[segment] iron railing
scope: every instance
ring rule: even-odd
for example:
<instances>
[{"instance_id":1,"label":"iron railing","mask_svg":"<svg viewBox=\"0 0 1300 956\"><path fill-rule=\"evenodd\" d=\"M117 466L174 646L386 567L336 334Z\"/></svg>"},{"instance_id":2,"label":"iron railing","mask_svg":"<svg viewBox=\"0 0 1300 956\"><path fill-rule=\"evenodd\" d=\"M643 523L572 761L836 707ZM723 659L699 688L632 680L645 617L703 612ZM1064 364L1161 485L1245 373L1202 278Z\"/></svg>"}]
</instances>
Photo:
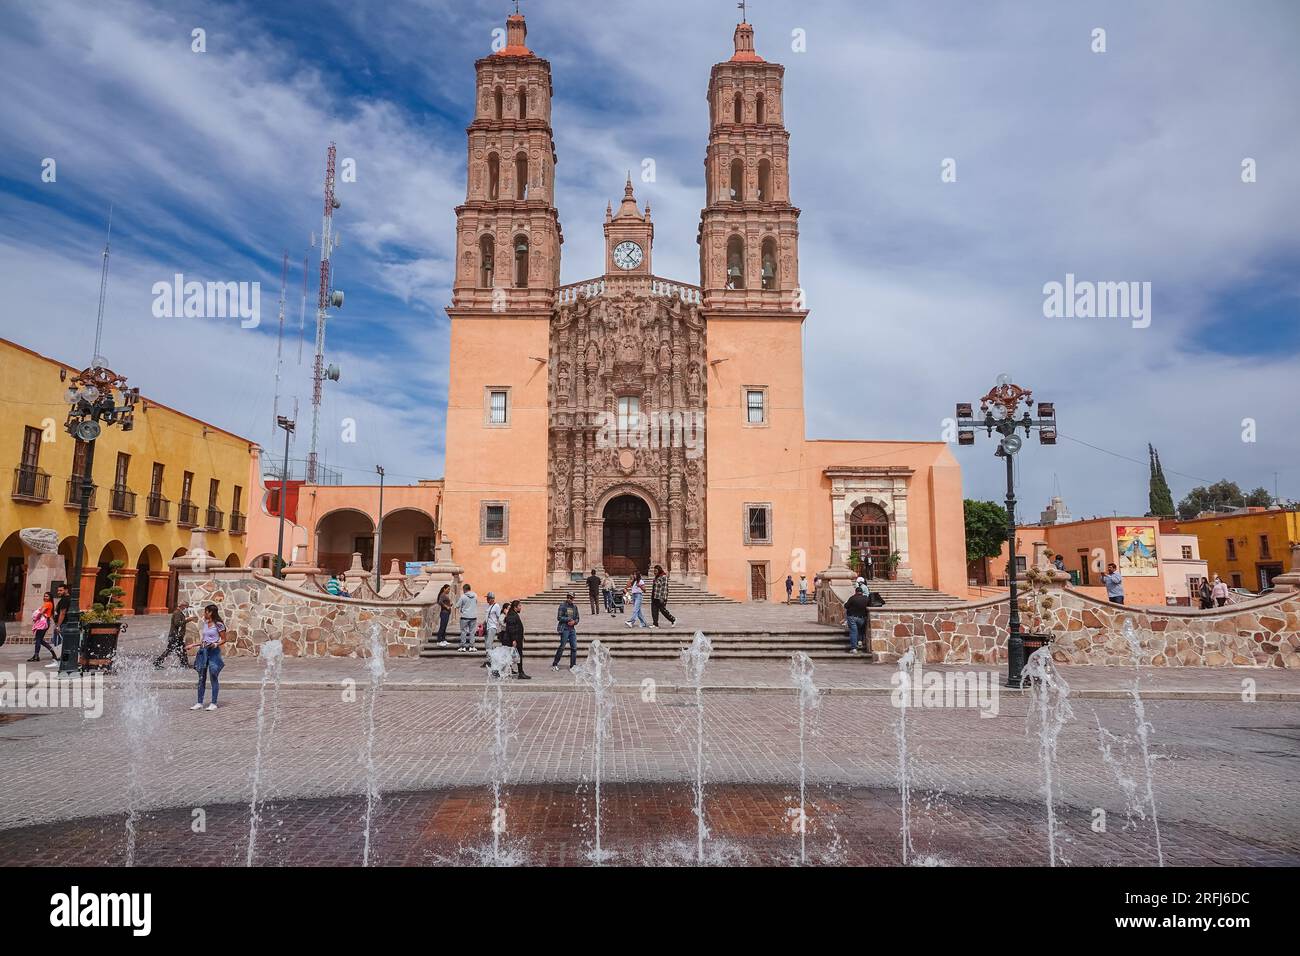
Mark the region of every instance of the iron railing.
<instances>
[{"instance_id":1,"label":"iron railing","mask_svg":"<svg viewBox=\"0 0 1300 956\"><path fill-rule=\"evenodd\" d=\"M33 466L19 465L15 470L12 497L18 500L33 502L48 502L50 475Z\"/></svg>"}]
</instances>

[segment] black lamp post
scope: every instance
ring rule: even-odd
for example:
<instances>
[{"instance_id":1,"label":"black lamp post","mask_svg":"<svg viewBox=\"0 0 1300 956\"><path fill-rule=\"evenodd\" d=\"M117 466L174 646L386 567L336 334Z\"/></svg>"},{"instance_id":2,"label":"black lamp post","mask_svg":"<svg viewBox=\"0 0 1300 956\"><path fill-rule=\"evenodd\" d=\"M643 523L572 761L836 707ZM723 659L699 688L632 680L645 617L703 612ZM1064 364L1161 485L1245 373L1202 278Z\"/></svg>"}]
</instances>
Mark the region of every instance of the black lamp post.
<instances>
[{"instance_id":1,"label":"black lamp post","mask_svg":"<svg viewBox=\"0 0 1300 956\"><path fill-rule=\"evenodd\" d=\"M67 432L87 446L79 487L80 497L77 544L70 586L70 605L61 629L63 647L59 670L60 675L73 674L80 671L79 659L81 639L80 589L85 552L85 538L91 499L94 489L92 481L95 444L102 430L101 424L118 425L126 432L133 429L134 406L139 396L139 388L127 388L127 379L102 366L95 365L82 371L73 378L65 396L70 406L65 425ZM122 405L117 405L119 392Z\"/></svg>"},{"instance_id":2,"label":"black lamp post","mask_svg":"<svg viewBox=\"0 0 1300 956\"><path fill-rule=\"evenodd\" d=\"M277 426L285 430L285 446L282 472L278 498L279 523L277 553L277 567L273 570L276 577L283 578L285 564L283 556L283 546L288 474L288 461L290 437L295 428L295 421L283 416L277 416Z\"/></svg>"},{"instance_id":3,"label":"black lamp post","mask_svg":"<svg viewBox=\"0 0 1300 956\"><path fill-rule=\"evenodd\" d=\"M1027 437L1033 429L1038 429L1040 444L1054 445L1056 441L1056 421L1053 403L1038 402L1038 418L1032 417L1030 412L1032 392L1010 382L1009 376L1001 375L995 387L980 400L981 418L974 418L971 404L959 403L956 407L959 445L975 444L975 428L983 428L990 437L996 430L1001 437L995 456L1004 458L1006 466L1006 482L1007 537L1009 552L1008 574L1009 596L1007 687L1019 687L1025 658L1018 603L1014 476L1013 459L1022 446L1022 439L1015 433L1022 429ZM1022 416L1016 417L1022 402L1026 408Z\"/></svg>"},{"instance_id":4,"label":"black lamp post","mask_svg":"<svg viewBox=\"0 0 1300 956\"><path fill-rule=\"evenodd\" d=\"M376 530L375 553L375 589L377 593L381 590L382 538L382 526L384 514L383 509L383 496L385 472L383 466L375 466L380 479L379 495L378 520Z\"/></svg>"}]
</instances>

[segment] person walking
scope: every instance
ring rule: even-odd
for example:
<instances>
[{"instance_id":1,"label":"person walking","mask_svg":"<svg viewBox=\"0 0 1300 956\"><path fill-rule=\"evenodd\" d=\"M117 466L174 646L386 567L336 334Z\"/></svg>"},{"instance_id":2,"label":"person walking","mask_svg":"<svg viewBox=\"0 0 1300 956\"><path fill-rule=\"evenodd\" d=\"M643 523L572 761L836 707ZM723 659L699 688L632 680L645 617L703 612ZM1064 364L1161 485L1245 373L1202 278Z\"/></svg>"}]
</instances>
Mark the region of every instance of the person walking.
<instances>
[{"instance_id":1,"label":"person walking","mask_svg":"<svg viewBox=\"0 0 1300 956\"><path fill-rule=\"evenodd\" d=\"M477 596L472 590L470 584L466 583L462 586L462 594L458 600L456 607L459 614L460 632L459 652L465 652L473 650L478 613L478 601Z\"/></svg>"},{"instance_id":2,"label":"person walking","mask_svg":"<svg viewBox=\"0 0 1300 956\"><path fill-rule=\"evenodd\" d=\"M486 609L484 620L484 628L485 650L488 656L481 666L487 668L490 664L490 651L497 643L497 635L503 628L503 607L497 603L493 592L488 592L486 598L488 605Z\"/></svg>"},{"instance_id":3,"label":"person walking","mask_svg":"<svg viewBox=\"0 0 1300 956\"><path fill-rule=\"evenodd\" d=\"M569 592L557 611L557 631L560 641L552 663L552 670L558 671L560 662L566 643L570 650L570 670L576 667L577 648L576 643L576 629L579 619L579 612L572 592Z\"/></svg>"},{"instance_id":4,"label":"person walking","mask_svg":"<svg viewBox=\"0 0 1300 956\"><path fill-rule=\"evenodd\" d=\"M808 587L806 575L801 574L799 581L799 604L804 606L807 602Z\"/></svg>"},{"instance_id":5,"label":"person walking","mask_svg":"<svg viewBox=\"0 0 1300 956\"><path fill-rule=\"evenodd\" d=\"M1055 570L1062 572L1067 572L1064 557L1058 553L1053 560Z\"/></svg>"},{"instance_id":6,"label":"person walking","mask_svg":"<svg viewBox=\"0 0 1300 956\"><path fill-rule=\"evenodd\" d=\"M33 656L27 660L32 663L39 662L41 647L49 650L53 663L57 664L59 657L52 645L46 641L53 618L53 604L49 592L44 592L42 605L33 612L32 621L32 628L34 648Z\"/></svg>"},{"instance_id":7,"label":"person walking","mask_svg":"<svg viewBox=\"0 0 1300 956\"><path fill-rule=\"evenodd\" d=\"M1214 607L1213 592L1211 581L1207 578L1202 580L1199 590L1200 604L1201 609L1210 609Z\"/></svg>"},{"instance_id":8,"label":"person walking","mask_svg":"<svg viewBox=\"0 0 1300 956\"><path fill-rule=\"evenodd\" d=\"M652 583L651 601L652 617L651 627L658 628L658 622L661 614L668 620L670 626L675 626L677 619L667 610L668 588L668 578L662 566L655 565L654 570L655 576Z\"/></svg>"},{"instance_id":9,"label":"person walking","mask_svg":"<svg viewBox=\"0 0 1300 956\"><path fill-rule=\"evenodd\" d=\"M1108 598L1111 603L1123 605L1125 601L1123 579L1114 563L1109 563L1107 567L1107 573L1100 578L1106 589Z\"/></svg>"},{"instance_id":10,"label":"person walking","mask_svg":"<svg viewBox=\"0 0 1300 956\"><path fill-rule=\"evenodd\" d=\"M439 609L439 625L437 635L437 645L443 647L449 646L446 638L446 634L452 610L452 603L450 597L451 585L447 584L441 588L437 598L437 605Z\"/></svg>"},{"instance_id":11,"label":"person walking","mask_svg":"<svg viewBox=\"0 0 1300 956\"><path fill-rule=\"evenodd\" d=\"M592 615L599 614L599 607L601 584L601 579L592 568L586 582L588 589L590 606Z\"/></svg>"},{"instance_id":12,"label":"person walking","mask_svg":"<svg viewBox=\"0 0 1300 956\"><path fill-rule=\"evenodd\" d=\"M190 710L202 710L207 679L211 679L211 701L206 710L213 711L218 709L219 682L218 676L224 665L220 649L227 640L227 628L220 617L219 610L215 604L209 604L204 608L200 631L200 641L187 646L187 649L197 649L195 667L198 672L197 701Z\"/></svg>"},{"instance_id":13,"label":"person walking","mask_svg":"<svg viewBox=\"0 0 1300 956\"><path fill-rule=\"evenodd\" d=\"M615 584L611 575L606 571L604 571L601 583L601 588L604 600L604 607L611 617L615 615L614 606Z\"/></svg>"},{"instance_id":14,"label":"person walking","mask_svg":"<svg viewBox=\"0 0 1300 956\"><path fill-rule=\"evenodd\" d=\"M626 592L631 597L633 608L631 616L625 623L629 628L633 627L635 622L639 622L639 626L644 628L648 627L641 611L644 592L640 572L635 572L630 582Z\"/></svg>"},{"instance_id":15,"label":"person walking","mask_svg":"<svg viewBox=\"0 0 1300 956\"><path fill-rule=\"evenodd\" d=\"M1216 573L1212 587L1212 596L1217 606L1222 607L1226 605L1229 595L1229 589Z\"/></svg>"},{"instance_id":16,"label":"person walking","mask_svg":"<svg viewBox=\"0 0 1300 956\"><path fill-rule=\"evenodd\" d=\"M788 574L785 583L785 588L787 596L787 605L791 604L793 599L793 592L794 584L793 577Z\"/></svg>"},{"instance_id":17,"label":"person walking","mask_svg":"<svg viewBox=\"0 0 1300 956\"><path fill-rule=\"evenodd\" d=\"M510 603L504 618L504 633L501 639L501 643L512 648L514 653L513 657L516 664L516 677L521 680L532 679L525 673L523 659L525 633L520 611L523 603L518 599Z\"/></svg>"},{"instance_id":18,"label":"person walking","mask_svg":"<svg viewBox=\"0 0 1300 956\"><path fill-rule=\"evenodd\" d=\"M165 660L172 654L176 655L182 667L188 669L190 665L186 651L185 636L188 620L186 610L188 606L185 601L179 601L171 617L165 650L154 660L154 669L161 669Z\"/></svg>"},{"instance_id":19,"label":"person walking","mask_svg":"<svg viewBox=\"0 0 1300 956\"><path fill-rule=\"evenodd\" d=\"M867 628L867 621L869 617L869 594L865 588L857 588L845 603L845 610L849 633L849 653L857 654L860 640L865 638L869 642L870 638Z\"/></svg>"}]
</instances>

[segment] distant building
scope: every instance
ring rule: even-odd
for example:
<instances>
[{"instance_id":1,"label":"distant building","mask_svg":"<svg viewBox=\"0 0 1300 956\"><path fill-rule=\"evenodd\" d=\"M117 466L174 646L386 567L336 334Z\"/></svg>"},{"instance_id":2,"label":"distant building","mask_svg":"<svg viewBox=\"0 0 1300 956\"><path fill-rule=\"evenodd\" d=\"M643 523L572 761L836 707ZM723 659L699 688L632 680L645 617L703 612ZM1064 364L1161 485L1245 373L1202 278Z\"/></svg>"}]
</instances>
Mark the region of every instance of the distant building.
<instances>
[{"instance_id":1,"label":"distant building","mask_svg":"<svg viewBox=\"0 0 1300 956\"><path fill-rule=\"evenodd\" d=\"M1251 507L1228 514L1217 514L1189 519L1163 519L1160 523L1163 532L1193 535L1198 538L1200 554L1206 558L1210 575L1218 575L1231 587L1257 591L1272 585L1272 580L1288 567L1291 544L1300 541L1300 510Z\"/></svg>"},{"instance_id":2,"label":"distant building","mask_svg":"<svg viewBox=\"0 0 1300 956\"><path fill-rule=\"evenodd\" d=\"M1071 514L1060 496L1054 496L1045 510L1040 513L1040 525L1047 525L1065 524L1072 521Z\"/></svg>"}]
</instances>

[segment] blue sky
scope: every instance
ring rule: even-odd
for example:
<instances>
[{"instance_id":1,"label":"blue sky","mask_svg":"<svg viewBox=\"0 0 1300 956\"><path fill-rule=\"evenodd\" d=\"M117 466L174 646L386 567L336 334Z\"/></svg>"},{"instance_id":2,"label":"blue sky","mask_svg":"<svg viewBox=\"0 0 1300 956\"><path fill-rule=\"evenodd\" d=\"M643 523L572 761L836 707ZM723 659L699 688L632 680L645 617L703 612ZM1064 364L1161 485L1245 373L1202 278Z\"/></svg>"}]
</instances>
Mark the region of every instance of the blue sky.
<instances>
[{"instance_id":1,"label":"blue sky","mask_svg":"<svg viewBox=\"0 0 1300 956\"><path fill-rule=\"evenodd\" d=\"M805 3L756 0L750 6L760 55L784 63L794 202L801 207L801 273L811 312L804 335L809 437L937 439L954 402L977 400L1002 370L1057 404L1064 440L1052 450L1029 445L1021 468L1023 513L1036 515L1057 483L1076 515L1146 510L1145 443L1158 447L1177 498L1197 482L1225 477L1300 498L1300 443L1295 414L1300 355L1300 124L1294 122L1300 7L1290 1L1203 2ZM343 367L342 381L326 384L321 450L352 481L365 481L379 462L400 482L441 475L453 207L464 198L464 128L470 118L475 62L513 5L457 0L382 3L18 2L0 9L0 279L6 294L0 334L73 363L89 360L107 207L116 203L104 355L149 395L277 448L271 431L280 253L290 253L284 402L308 418L312 316L297 366L303 255L310 253L309 300L313 300L325 144L357 162L357 182L339 184L337 281L348 301L329 321L327 358ZM708 68L731 53L733 1L635 3L525 2L531 48L552 61L564 282L600 272L603 206L620 195L624 172L653 157L657 181L635 185L655 209L657 274L698 282L695 230L702 201ZM153 318L151 286L177 272L196 280L262 282L262 326L247 331L231 320ZM1088 280L1152 282L1153 323L1141 330L1120 319L1044 319L1042 285L1069 274ZM970 496L999 497L1000 468L983 446L958 451ZM943 159L956 159L957 182L940 182ZM1091 52L1093 28L1106 29L1107 52ZM192 29L205 29L207 53L191 52ZM1240 181L1243 158L1256 160L1257 182ZM1258 441L1242 443L1242 419L1256 420ZM57 182L40 181L44 158L57 161ZM356 443L340 441L345 418L356 420ZM806 53L792 50L793 30L806 34Z\"/></svg>"}]
</instances>

